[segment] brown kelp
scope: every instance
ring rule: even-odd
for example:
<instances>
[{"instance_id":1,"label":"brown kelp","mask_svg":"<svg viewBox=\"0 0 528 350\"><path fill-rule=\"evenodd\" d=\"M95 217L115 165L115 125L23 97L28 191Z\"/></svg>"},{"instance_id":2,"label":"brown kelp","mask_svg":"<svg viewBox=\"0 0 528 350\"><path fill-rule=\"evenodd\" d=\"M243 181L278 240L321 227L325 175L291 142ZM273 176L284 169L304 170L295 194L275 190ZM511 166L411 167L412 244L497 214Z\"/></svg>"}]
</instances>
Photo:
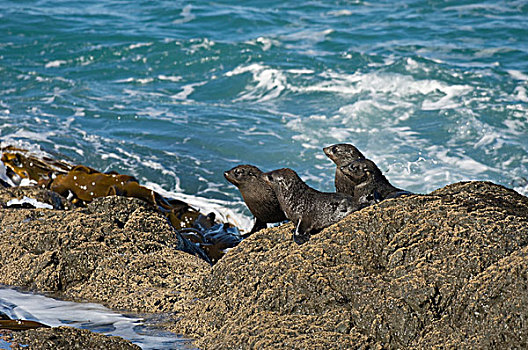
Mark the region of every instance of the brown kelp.
<instances>
[{"instance_id":1,"label":"brown kelp","mask_svg":"<svg viewBox=\"0 0 528 350\"><path fill-rule=\"evenodd\" d=\"M84 165L72 165L46 157L38 157L25 150L9 146L2 149L2 155L1 159L6 168L6 176L15 184L20 184L23 178L33 183L57 193L68 199L77 207L84 207L96 198L108 196L123 196L141 199L154 207L165 215L170 223L184 240L182 250L199 255L207 261L214 263L224 255L226 251L240 243L241 239L237 228L228 223L217 222L213 212L205 215L181 200L164 197L158 193L140 184L135 177L115 172L104 173Z\"/></svg>"}]
</instances>

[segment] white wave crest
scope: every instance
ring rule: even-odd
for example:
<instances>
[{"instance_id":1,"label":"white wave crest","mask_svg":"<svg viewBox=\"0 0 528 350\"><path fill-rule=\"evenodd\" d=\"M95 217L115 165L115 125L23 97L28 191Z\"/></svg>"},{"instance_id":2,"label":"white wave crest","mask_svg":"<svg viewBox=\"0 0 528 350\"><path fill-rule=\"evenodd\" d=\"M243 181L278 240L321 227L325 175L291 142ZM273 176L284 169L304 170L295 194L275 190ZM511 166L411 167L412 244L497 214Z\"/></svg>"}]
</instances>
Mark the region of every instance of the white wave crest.
<instances>
[{"instance_id":1,"label":"white wave crest","mask_svg":"<svg viewBox=\"0 0 528 350\"><path fill-rule=\"evenodd\" d=\"M517 80L528 81L528 75L518 70L507 70L507 71L513 78Z\"/></svg>"},{"instance_id":2,"label":"white wave crest","mask_svg":"<svg viewBox=\"0 0 528 350\"><path fill-rule=\"evenodd\" d=\"M185 6L184 6L180 14L182 18L178 19L172 21L173 24L183 24L191 21L195 19L196 17L195 15L191 13L192 7L192 5L187 5Z\"/></svg>"},{"instance_id":3,"label":"white wave crest","mask_svg":"<svg viewBox=\"0 0 528 350\"><path fill-rule=\"evenodd\" d=\"M63 60L54 60L56 61L51 61L45 64L45 68L51 68L60 67L62 65L67 63L67 61Z\"/></svg>"},{"instance_id":4,"label":"white wave crest","mask_svg":"<svg viewBox=\"0 0 528 350\"><path fill-rule=\"evenodd\" d=\"M377 73L379 72L365 73L357 72L353 74L347 74L328 71L319 75L324 80L316 84L304 87L293 87L292 90L300 92L326 92L347 95L368 95L374 98L379 99L383 98L386 100L401 103L405 103L406 98L414 96L426 96L432 94L441 94L444 96L436 96L425 99L422 105L423 109L427 110L447 108L455 108L461 104L454 101L454 97L458 97L467 94L473 90L472 86L464 85L451 85L435 80L416 80L412 76L395 73Z\"/></svg>"},{"instance_id":5,"label":"white wave crest","mask_svg":"<svg viewBox=\"0 0 528 350\"><path fill-rule=\"evenodd\" d=\"M128 49L129 48L131 50L138 48L144 47L148 47L154 44L152 42L148 42L146 43L138 43L129 45Z\"/></svg>"},{"instance_id":6,"label":"white wave crest","mask_svg":"<svg viewBox=\"0 0 528 350\"><path fill-rule=\"evenodd\" d=\"M248 91L241 94L235 101L253 101L262 102L277 98L286 89L287 83L286 77L281 70L275 69L256 63L246 66L240 66L224 74L228 77L243 74L248 72L252 74L253 79L257 84Z\"/></svg>"}]
</instances>

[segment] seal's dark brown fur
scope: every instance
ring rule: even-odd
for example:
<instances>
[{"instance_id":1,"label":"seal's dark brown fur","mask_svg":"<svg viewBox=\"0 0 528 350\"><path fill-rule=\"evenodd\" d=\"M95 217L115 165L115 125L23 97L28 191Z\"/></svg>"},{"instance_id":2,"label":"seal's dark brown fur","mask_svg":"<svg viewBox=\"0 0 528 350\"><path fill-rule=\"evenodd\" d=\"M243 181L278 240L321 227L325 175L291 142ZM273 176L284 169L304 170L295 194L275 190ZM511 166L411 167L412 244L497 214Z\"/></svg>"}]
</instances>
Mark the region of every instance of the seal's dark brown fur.
<instances>
[{"instance_id":1,"label":"seal's dark brown fur","mask_svg":"<svg viewBox=\"0 0 528 350\"><path fill-rule=\"evenodd\" d=\"M355 184L353 195L356 202L365 205L370 205L385 199L392 198L411 193L395 187L387 179L382 173L375 163L367 159L360 159L343 166L339 167L340 171L350 180L350 182Z\"/></svg>"},{"instance_id":2,"label":"seal's dark brown fur","mask_svg":"<svg viewBox=\"0 0 528 350\"><path fill-rule=\"evenodd\" d=\"M323 148L323 150L328 157L336 164L335 183L335 187L337 192L354 195L354 187L358 184L348 177L344 175L340 168L340 167L348 164L356 160L365 159L365 156L354 146L350 144L336 144Z\"/></svg>"},{"instance_id":3,"label":"seal's dark brown fur","mask_svg":"<svg viewBox=\"0 0 528 350\"><path fill-rule=\"evenodd\" d=\"M262 174L263 178L269 183L275 192L281 207L287 218L291 220L296 226L295 232L293 237L295 242L302 243L309 239L309 235L317 232L326 227L332 225L351 213L361 208L354 200L352 196L340 193L328 193L318 191L310 187L291 169L285 168Z\"/></svg>"},{"instance_id":4,"label":"seal's dark brown fur","mask_svg":"<svg viewBox=\"0 0 528 350\"><path fill-rule=\"evenodd\" d=\"M262 172L259 168L251 165L239 165L224 173L225 178L239 189L246 204L251 212L255 216L256 221L252 229L245 237L265 227L267 223L274 223L286 220L286 217L280 206L279 202L271 186L263 180L261 176Z\"/></svg>"}]
</instances>

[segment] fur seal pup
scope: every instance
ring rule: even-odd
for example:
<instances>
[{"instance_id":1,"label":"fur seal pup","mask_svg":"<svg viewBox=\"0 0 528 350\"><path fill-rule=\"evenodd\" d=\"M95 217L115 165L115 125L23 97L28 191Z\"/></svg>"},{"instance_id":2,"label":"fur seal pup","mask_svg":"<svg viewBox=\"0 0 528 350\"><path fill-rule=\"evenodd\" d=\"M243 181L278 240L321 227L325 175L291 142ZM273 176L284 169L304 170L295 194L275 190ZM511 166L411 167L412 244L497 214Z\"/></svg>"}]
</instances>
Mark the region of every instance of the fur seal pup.
<instances>
[{"instance_id":1,"label":"fur seal pup","mask_svg":"<svg viewBox=\"0 0 528 350\"><path fill-rule=\"evenodd\" d=\"M310 187L300 178L296 172L288 168L283 168L263 174L263 179L268 182L275 192L281 207L286 215L296 226L293 238L296 243L301 244L307 241L310 235L315 233L337 222L353 212L362 208L362 206L357 204L352 196L341 193L330 193L318 191Z\"/></svg>"},{"instance_id":2,"label":"fur seal pup","mask_svg":"<svg viewBox=\"0 0 528 350\"><path fill-rule=\"evenodd\" d=\"M266 228L266 224L284 221L287 219L271 186L263 180L261 176L263 172L257 167L250 165L239 165L224 173L224 176L227 180L238 188L246 204L256 220L254 225L250 232L242 236L245 238L262 228Z\"/></svg>"},{"instance_id":3,"label":"fur seal pup","mask_svg":"<svg viewBox=\"0 0 528 350\"><path fill-rule=\"evenodd\" d=\"M360 205L369 205L380 202L385 199L398 197L402 195L407 195L412 193L395 187L387 180L375 163L367 159L360 159L339 167L341 171L351 182L356 184L354 190L354 198Z\"/></svg>"},{"instance_id":4,"label":"fur seal pup","mask_svg":"<svg viewBox=\"0 0 528 350\"><path fill-rule=\"evenodd\" d=\"M323 148L324 153L336 164L335 183L335 187L337 192L348 194L354 196L354 187L358 184L348 177L344 175L340 168L340 167L360 159L365 159L365 156L354 146L350 144L336 144Z\"/></svg>"}]
</instances>

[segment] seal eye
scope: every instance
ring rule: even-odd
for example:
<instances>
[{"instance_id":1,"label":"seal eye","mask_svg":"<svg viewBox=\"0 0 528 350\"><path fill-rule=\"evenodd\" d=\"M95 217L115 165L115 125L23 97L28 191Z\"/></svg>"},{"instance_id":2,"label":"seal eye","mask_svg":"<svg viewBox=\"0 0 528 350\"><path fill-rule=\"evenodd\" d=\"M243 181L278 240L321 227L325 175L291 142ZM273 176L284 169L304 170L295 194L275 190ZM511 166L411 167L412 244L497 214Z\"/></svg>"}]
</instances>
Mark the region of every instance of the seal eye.
<instances>
[{"instance_id":1,"label":"seal eye","mask_svg":"<svg viewBox=\"0 0 528 350\"><path fill-rule=\"evenodd\" d=\"M332 146L331 150L333 154L337 153L338 149L338 146L334 146L336 145Z\"/></svg>"},{"instance_id":2,"label":"seal eye","mask_svg":"<svg viewBox=\"0 0 528 350\"><path fill-rule=\"evenodd\" d=\"M239 177L244 174L243 170L237 169L234 170L234 175L237 177Z\"/></svg>"}]
</instances>

